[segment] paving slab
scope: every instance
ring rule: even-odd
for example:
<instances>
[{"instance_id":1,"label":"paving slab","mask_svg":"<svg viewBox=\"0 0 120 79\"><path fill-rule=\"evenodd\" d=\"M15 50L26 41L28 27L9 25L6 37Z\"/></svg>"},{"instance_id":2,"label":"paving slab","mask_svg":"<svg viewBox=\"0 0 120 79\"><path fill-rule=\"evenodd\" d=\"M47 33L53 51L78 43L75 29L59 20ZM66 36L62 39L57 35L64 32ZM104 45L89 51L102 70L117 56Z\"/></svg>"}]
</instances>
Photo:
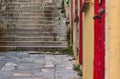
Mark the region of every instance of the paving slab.
<instances>
[{"instance_id":1,"label":"paving slab","mask_svg":"<svg viewBox=\"0 0 120 79\"><path fill-rule=\"evenodd\" d=\"M6 52L5 56L7 57L16 56L18 54L15 52Z\"/></svg>"},{"instance_id":2,"label":"paving slab","mask_svg":"<svg viewBox=\"0 0 120 79\"><path fill-rule=\"evenodd\" d=\"M69 56L65 55L55 55L39 54L30 54L27 52L15 52L17 53L13 52L7 52L6 55L2 56L0 56L0 68L1 66L0 75L0 79L82 79L76 75L78 74L71 68L73 68L74 60L72 60L73 58Z\"/></svg>"},{"instance_id":3,"label":"paving slab","mask_svg":"<svg viewBox=\"0 0 120 79\"><path fill-rule=\"evenodd\" d=\"M0 62L0 71L1 69L6 63L7 62L1 61Z\"/></svg>"},{"instance_id":4,"label":"paving slab","mask_svg":"<svg viewBox=\"0 0 120 79\"><path fill-rule=\"evenodd\" d=\"M14 58L12 57L8 57L4 56L4 58L3 56L1 60L0 58L0 61L10 61L8 62L12 61L10 62L14 61Z\"/></svg>"},{"instance_id":5,"label":"paving slab","mask_svg":"<svg viewBox=\"0 0 120 79\"><path fill-rule=\"evenodd\" d=\"M1 71L14 71L17 65L18 64L12 63L6 63L1 69Z\"/></svg>"},{"instance_id":6,"label":"paving slab","mask_svg":"<svg viewBox=\"0 0 120 79\"><path fill-rule=\"evenodd\" d=\"M25 57L29 57L30 55L28 53L22 52L21 53L17 53L16 57L23 58Z\"/></svg>"},{"instance_id":7,"label":"paving slab","mask_svg":"<svg viewBox=\"0 0 120 79\"><path fill-rule=\"evenodd\" d=\"M0 71L0 79L6 79L10 77L10 75L11 77L13 73L12 72L4 71Z\"/></svg>"}]
</instances>

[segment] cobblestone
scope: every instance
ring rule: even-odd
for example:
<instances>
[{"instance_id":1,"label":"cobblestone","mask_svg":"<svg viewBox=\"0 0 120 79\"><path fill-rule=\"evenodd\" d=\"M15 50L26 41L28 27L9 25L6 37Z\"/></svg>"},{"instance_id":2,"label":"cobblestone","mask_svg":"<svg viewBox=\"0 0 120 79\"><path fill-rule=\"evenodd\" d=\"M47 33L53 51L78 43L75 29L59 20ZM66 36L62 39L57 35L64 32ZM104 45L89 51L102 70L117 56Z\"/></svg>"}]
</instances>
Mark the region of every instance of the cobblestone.
<instances>
[{"instance_id":1,"label":"cobblestone","mask_svg":"<svg viewBox=\"0 0 120 79\"><path fill-rule=\"evenodd\" d=\"M73 68L74 60L72 60L72 57L65 55L55 55L39 54L30 54L27 52L22 53L21 51L21 53L17 52L16 53L14 52L7 52L4 56L0 56L0 63L3 63L1 64L0 75L0 79L80 79L77 75L77 73L71 68Z\"/></svg>"}]
</instances>

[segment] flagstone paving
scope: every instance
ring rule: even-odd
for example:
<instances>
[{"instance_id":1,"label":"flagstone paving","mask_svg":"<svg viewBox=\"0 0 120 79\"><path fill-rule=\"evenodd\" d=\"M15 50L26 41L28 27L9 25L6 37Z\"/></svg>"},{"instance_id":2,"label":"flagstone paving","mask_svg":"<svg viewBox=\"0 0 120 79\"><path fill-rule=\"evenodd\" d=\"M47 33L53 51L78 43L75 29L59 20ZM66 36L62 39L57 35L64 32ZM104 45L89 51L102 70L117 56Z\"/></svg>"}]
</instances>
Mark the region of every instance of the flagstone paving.
<instances>
[{"instance_id":1,"label":"flagstone paving","mask_svg":"<svg viewBox=\"0 0 120 79\"><path fill-rule=\"evenodd\" d=\"M77 75L77 74L73 69L73 65L75 61L74 62L73 57L65 55L59 55L37 54L29 54L29 52L6 52L6 54L2 56L0 56L0 79L80 79Z\"/></svg>"}]
</instances>

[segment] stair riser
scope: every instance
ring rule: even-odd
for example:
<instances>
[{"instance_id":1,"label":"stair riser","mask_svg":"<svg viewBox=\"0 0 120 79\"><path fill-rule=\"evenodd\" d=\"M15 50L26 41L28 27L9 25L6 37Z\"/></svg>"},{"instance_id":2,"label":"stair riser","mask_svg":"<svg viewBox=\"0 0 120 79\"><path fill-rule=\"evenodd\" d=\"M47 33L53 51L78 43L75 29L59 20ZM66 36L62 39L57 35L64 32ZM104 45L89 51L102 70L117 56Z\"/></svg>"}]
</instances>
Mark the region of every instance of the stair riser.
<instances>
[{"instance_id":1,"label":"stair riser","mask_svg":"<svg viewBox=\"0 0 120 79\"><path fill-rule=\"evenodd\" d=\"M22 36L20 35L25 36L25 35L28 36L26 35L35 36L33 35L38 36L45 36L43 35L48 36L56 36L54 37L59 36L65 36L67 34L61 33L0 33L2 35L9 35L7 36L12 35L18 35Z\"/></svg>"},{"instance_id":2,"label":"stair riser","mask_svg":"<svg viewBox=\"0 0 120 79\"><path fill-rule=\"evenodd\" d=\"M2 32L6 32L7 33L7 32L18 32L18 33L21 33L21 32L30 32L30 31L36 33L36 32L38 33L38 32L41 33L42 32L42 33L45 32L46 34L47 32L51 32L51 33L61 33L62 32L62 33L65 33L67 30L66 28L61 28L60 30L59 27L53 28L51 27L46 28L46 27L42 27L41 28L36 26L37 27L31 28L31 27L27 27L24 29L24 27L22 27L20 28L20 27L18 28L17 27L7 27ZM15 30L13 31L13 30ZM0 33L1 33L1 32Z\"/></svg>"},{"instance_id":3,"label":"stair riser","mask_svg":"<svg viewBox=\"0 0 120 79\"><path fill-rule=\"evenodd\" d=\"M14 29L14 31L12 31L13 29L12 30L6 29L6 30L5 29L2 32L0 32L0 34L38 34L39 35L39 34L65 34L66 33L66 29L64 30L63 29L50 29L48 28L48 29L42 29L42 28L31 28L31 29L30 28L22 30L23 28L20 29L20 30L16 30ZM34 29L33 31L32 29ZM37 31L36 29L38 29ZM18 28L19 29L19 28Z\"/></svg>"},{"instance_id":4,"label":"stair riser","mask_svg":"<svg viewBox=\"0 0 120 79\"><path fill-rule=\"evenodd\" d=\"M15 15L17 16L12 17L14 16L5 16L4 19L6 19L6 20L10 18L11 19L16 18L17 20L26 19L24 20L31 19L35 20L38 19L56 19L54 18L58 19L60 17L57 16L56 18L53 14L53 16L51 15L47 16L45 15L39 16L41 15L33 16L29 16L19 15Z\"/></svg>"},{"instance_id":5,"label":"stair riser","mask_svg":"<svg viewBox=\"0 0 120 79\"><path fill-rule=\"evenodd\" d=\"M24 24L20 24L23 23L25 24L23 25L36 25L34 24L39 25L44 26L42 25L46 26L55 25L57 26L58 24L60 27L60 23L56 22L44 22L40 21L42 22L39 21L35 23L34 19L33 21L31 21L25 20L27 21L23 20L25 21L15 21L20 23L15 23L14 21L8 21L4 24L7 25L9 24L9 26L11 22L11 25L19 25L17 24L22 25ZM29 23L29 22L33 22L34 23ZM50 25L45 25L48 24Z\"/></svg>"},{"instance_id":6,"label":"stair riser","mask_svg":"<svg viewBox=\"0 0 120 79\"><path fill-rule=\"evenodd\" d=\"M45 15L43 14L48 15L52 15L48 13L41 12L40 14L39 12L37 13L33 12L35 13L31 12L20 12L22 13L18 12L11 12L5 11L7 12L1 13L0 14L5 15L11 15L9 14L15 15L22 14L20 15L25 14L32 15L30 14L41 15ZM57 12L55 12L51 14L53 15L59 15L61 13Z\"/></svg>"},{"instance_id":7,"label":"stair riser","mask_svg":"<svg viewBox=\"0 0 120 79\"><path fill-rule=\"evenodd\" d=\"M59 29L60 32L61 31L64 29L66 30L66 27L63 27L60 29L59 28L62 26L58 26L44 25L17 25L19 26L15 25L5 25L7 26L3 29L8 30L9 30L9 31L14 29L15 31L24 30L22 31L32 30L36 30L38 33L38 31L42 31L43 29L43 32L46 27L46 33L48 31L49 33L50 30L54 31L54 30L58 31L56 29Z\"/></svg>"},{"instance_id":8,"label":"stair riser","mask_svg":"<svg viewBox=\"0 0 120 79\"><path fill-rule=\"evenodd\" d=\"M42 47L0 47L0 51L36 51L34 50L38 51L43 51L50 50L54 51L52 52L57 51L61 48L66 48L64 46L62 47L54 48L52 48L48 47L50 48Z\"/></svg>"},{"instance_id":9,"label":"stair riser","mask_svg":"<svg viewBox=\"0 0 120 79\"><path fill-rule=\"evenodd\" d=\"M51 18L58 17L57 13L56 15L52 14L12 14L14 15L10 14L4 14L5 19L6 18L15 17L13 18L18 18L19 16L19 19L22 18L28 19L27 18L31 19L35 19L39 17L44 18Z\"/></svg>"},{"instance_id":10,"label":"stair riser","mask_svg":"<svg viewBox=\"0 0 120 79\"><path fill-rule=\"evenodd\" d=\"M1 18L6 20L6 22L45 22L45 21L48 22L46 21L50 22L53 21L53 22L57 21L58 23L58 21L62 22L58 19L60 18L53 18L55 19L51 18L35 18L31 19L27 18L16 18L13 17L9 18ZM36 20L37 20L38 21L36 21Z\"/></svg>"},{"instance_id":11,"label":"stair riser","mask_svg":"<svg viewBox=\"0 0 120 79\"><path fill-rule=\"evenodd\" d=\"M38 10L34 10L32 9L30 10L6 10L9 12L22 12L20 11L25 12L29 12L42 13L42 12L45 13L52 13L54 11L44 11L40 10L42 11Z\"/></svg>"},{"instance_id":12,"label":"stair riser","mask_svg":"<svg viewBox=\"0 0 120 79\"><path fill-rule=\"evenodd\" d=\"M13 1L16 2L33 2L31 3L36 2L41 2L42 1L43 2L45 0L40 0L36 1L32 0L11 0L12 3Z\"/></svg>"},{"instance_id":13,"label":"stair riser","mask_svg":"<svg viewBox=\"0 0 120 79\"><path fill-rule=\"evenodd\" d=\"M66 39L64 38L53 38L55 37L51 38L14 38L10 37L12 38L0 38L0 41L66 41Z\"/></svg>"},{"instance_id":14,"label":"stair riser","mask_svg":"<svg viewBox=\"0 0 120 79\"><path fill-rule=\"evenodd\" d=\"M9 6L9 7L8 6L6 10L8 10L8 11L10 10L10 11L25 11L26 10L27 11L27 10L30 10L30 11L50 11L50 12L53 12L55 9L51 8L52 9L45 8L40 6L31 6L30 4L29 6L26 7L26 6L25 7L23 6L23 7L19 8L19 6L18 7L11 7ZM30 6L30 7L29 6Z\"/></svg>"},{"instance_id":15,"label":"stair riser","mask_svg":"<svg viewBox=\"0 0 120 79\"><path fill-rule=\"evenodd\" d=\"M44 33L36 32L37 33L29 32L31 33L27 32L21 32L17 33L19 32L14 32L4 33L0 33L1 36L12 36L10 35L15 36L22 36L20 37L24 36L35 37L33 36L40 37L44 37L42 36L51 37L56 37L54 38L59 37L66 37L66 33L64 33L64 30L62 33L56 33L58 32L53 33L51 32L46 33L42 32Z\"/></svg>"},{"instance_id":16,"label":"stair riser","mask_svg":"<svg viewBox=\"0 0 120 79\"><path fill-rule=\"evenodd\" d=\"M66 46L66 43L38 43L40 42L33 43L29 42L31 43L27 42L29 43L25 42L0 42L1 43L0 46L56 46L61 45L62 46Z\"/></svg>"}]
</instances>

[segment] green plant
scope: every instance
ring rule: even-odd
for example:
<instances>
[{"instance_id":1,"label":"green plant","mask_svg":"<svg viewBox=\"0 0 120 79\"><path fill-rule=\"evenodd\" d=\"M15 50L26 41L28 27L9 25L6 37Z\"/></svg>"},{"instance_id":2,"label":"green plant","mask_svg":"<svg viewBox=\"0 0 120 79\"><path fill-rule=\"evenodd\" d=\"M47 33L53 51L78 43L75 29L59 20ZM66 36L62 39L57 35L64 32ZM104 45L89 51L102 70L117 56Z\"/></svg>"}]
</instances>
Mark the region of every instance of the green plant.
<instances>
[{"instance_id":1,"label":"green plant","mask_svg":"<svg viewBox=\"0 0 120 79\"><path fill-rule=\"evenodd\" d=\"M63 48L58 50L61 54L62 53L73 56L73 47L74 46L70 45L70 30L69 27L66 33L67 35L66 36L66 40L68 43L68 47L67 48Z\"/></svg>"},{"instance_id":2,"label":"green plant","mask_svg":"<svg viewBox=\"0 0 120 79\"><path fill-rule=\"evenodd\" d=\"M83 76L82 70L80 69L77 74L79 76Z\"/></svg>"},{"instance_id":3,"label":"green plant","mask_svg":"<svg viewBox=\"0 0 120 79\"><path fill-rule=\"evenodd\" d=\"M75 71L79 71L80 69L80 65L74 65L73 68Z\"/></svg>"},{"instance_id":4,"label":"green plant","mask_svg":"<svg viewBox=\"0 0 120 79\"><path fill-rule=\"evenodd\" d=\"M51 49L45 49L44 52L53 52L53 50Z\"/></svg>"},{"instance_id":5,"label":"green plant","mask_svg":"<svg viewBox=\"0 0 120 79\"><path fill-rule=\"evenodd\" d=\"M80 70L80 65L74 65L73 68L77 73L78 76L82 76L83 74L81 68Z\"/></svg>"},{"instance_id":6,"label":"green plant","mask_svg":"<svg viewBox=\"0 0 120 79\"><path fill-rule=\"evenodd\" d=\"M62 8L64 7L60 6L56 8L59 10L60 9L64 9Z\"/></svg>"},{"instance_id":7,"label":"green plant","mask_svg":"<svg viewBox=\"0 0 120 79\"><path fill-rule=\"evenodd\" d=\"M61 7L63 10L64 8L64 0L62 0Z\"/></svg>"},{"instance_id":8,"label":"green plant","mask_svg":"<svg viewBox=\"0 0 120 79\"><path fill-rule=\"evenodd\" d=\"M22 51L16 48L13 49L9 51Z\"/></svg>"},{"instance_id":9,"label":"green plant","mask_svg":"<svg viewBox=\"0 0 120 79\"><path fill-rule=\"evenodd\" d=\"M60 6L61 10L61 13L65 13L65 11L64 0L61 2L61 8Z\"/></svg>"},{"instance_id":10,"label":"green plant","mask_svg":"<svg viewBox=\"0 0 120 79\"><path fill-rule=\"evenodd\" d=\"M73 47L71 46L66 47L68 48L64 48L57 50L61 53L66 54L72 56L73 56Z\"/></svg>"},{"instance_id":11,"label":"green plant","mask_svg":"<svg viewBox=\"0 0 120 79\"><path fill-rule=\"evenodd\" d=\"M68 42L68 46L70 46L70 29L68 27L66 34L67 34L66 39Z\"/></svg>"}]
</instances>

